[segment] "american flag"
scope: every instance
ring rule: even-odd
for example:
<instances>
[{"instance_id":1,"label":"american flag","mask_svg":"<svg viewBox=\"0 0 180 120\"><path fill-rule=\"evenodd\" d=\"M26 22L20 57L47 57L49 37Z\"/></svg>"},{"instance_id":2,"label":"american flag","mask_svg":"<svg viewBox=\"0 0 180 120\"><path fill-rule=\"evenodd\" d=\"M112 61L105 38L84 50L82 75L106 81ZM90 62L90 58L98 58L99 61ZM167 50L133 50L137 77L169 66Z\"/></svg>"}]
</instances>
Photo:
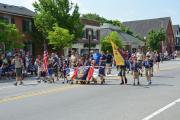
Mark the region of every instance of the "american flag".
<instances>
[{"instance_id":1,"label":"american flag","mask_svg":"<svg viewBox=\"0 0 180 120\"><path fill-rule=\"evenodd\" d=\"M48 72L46 71L48 71L48 51L46 50L44 50L43 63L44 71Z\"/></svg>"}]
</instances>

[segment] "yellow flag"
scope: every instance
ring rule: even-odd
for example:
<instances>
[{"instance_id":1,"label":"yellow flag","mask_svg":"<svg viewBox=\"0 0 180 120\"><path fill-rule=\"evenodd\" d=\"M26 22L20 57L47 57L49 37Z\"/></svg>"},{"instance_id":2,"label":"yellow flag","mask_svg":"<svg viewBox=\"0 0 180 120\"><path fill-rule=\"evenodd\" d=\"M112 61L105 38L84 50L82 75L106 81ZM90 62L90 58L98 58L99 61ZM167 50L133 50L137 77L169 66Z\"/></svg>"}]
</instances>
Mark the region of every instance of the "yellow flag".
<instances>
[{"instance_id":1,"label":"yellow flag","mask_svg":"<svg viewBox=\"0 0 180 120\"><path fill-rule=\"evenodd\" d=\"M112 45L113 50L114 58L116 62L116 65L125 65L124 59L118 50L118 48L116 44L111 40L110 41Z\"/></svg>"}]
</instances>

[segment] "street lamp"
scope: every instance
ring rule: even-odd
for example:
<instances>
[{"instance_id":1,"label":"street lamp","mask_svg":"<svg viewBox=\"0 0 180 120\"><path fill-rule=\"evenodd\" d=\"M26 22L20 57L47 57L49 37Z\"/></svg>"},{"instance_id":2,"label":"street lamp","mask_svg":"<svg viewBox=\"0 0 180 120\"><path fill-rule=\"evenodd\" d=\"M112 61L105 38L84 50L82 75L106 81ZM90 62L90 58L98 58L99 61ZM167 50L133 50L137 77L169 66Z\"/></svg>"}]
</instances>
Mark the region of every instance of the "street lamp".
<instances>
[{"instance_id":1,"label":"street lamp","mask_svg":"<svg viewBox=\"0 0 180 120\"><path fill-rule=\"evenodd\" d=\"M89 51L88 55L90 59L90 56L91 47L91 43L90 39L91 41L92 31L90 29L88 32L88 37L89 35L88 40L89 38L89 44L88 42L89 46L89 50L88 53Z\"/></svg>"}]
</instances>

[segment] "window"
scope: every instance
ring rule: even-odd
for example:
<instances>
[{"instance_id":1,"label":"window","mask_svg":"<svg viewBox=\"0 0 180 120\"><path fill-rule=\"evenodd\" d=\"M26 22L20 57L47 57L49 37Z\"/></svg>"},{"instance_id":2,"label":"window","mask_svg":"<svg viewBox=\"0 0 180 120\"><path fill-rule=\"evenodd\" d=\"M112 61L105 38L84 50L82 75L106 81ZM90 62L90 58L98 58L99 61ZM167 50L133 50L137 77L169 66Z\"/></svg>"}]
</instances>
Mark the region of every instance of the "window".
<instances>
[{"instance_id":1,"label":"window","mask_svg":"<svg viewBox=\"0 0 180 120\"><path fill-rule=\"evenodd\" d=\"M92 29L88 29L87 27L86 32L86 39L91 39L93 38L94 40L93 35L94 34ZM91 31L91 36L89 36L89 31ZM91 38L89 38L89 37L90 37Z\"/></svg>"},{"instance_id":2,"label":"window","mask_svg":"<svg viewBox=\"0 0 180 120\"><path fill-rule=\"evenodd\" d=\"M95 30L93 30L93 39L97 40L97 31Z\"/></svg>"},{"instance_id":3,"label":"window","mask_svg":"<svg viewBox=\"0 0 180 120\"><path fill-rule=\"evenodd\" d=\"M25 19L22 21L22 25L23 29L22 27L23 32L24 32L28 33L32 31L32 25L31 20L27 19Z\"/></svg>"},{"instance_id":4,"label":"window","mask_svg":"<svg viewBox=\"0 0 180 120\"><path fill-rule=\"evenodd\" d=\"M15 24L15 19L13 18L11 18L11 24Z\"/></svg>"},{"instance_id":5,"label":"window","mask_svg":"<svg viewBox=\"0 0 180 120\"><path fill-rule=\"evenodd\" d=\"M11 17L9 16L5 16L3 17L5 22L7 23L11 23Z\"/></svg>"},{"instance_id":6,"label":"window","mask_svg":"<svg viewBox=\"0 0 180 120\"><path fill-rule=\"evenodd\" d=\"M83 38L86 38L86 30L83 30Z\"/></svg>"},{"instance_id":7,"label":"window","mask_svg":"<svg viewBox=\"0 0 180 120\"><path fill-rule=\"evenodd\" d=\"M0 16L0 20L4 20L3 16Z\"/></svg>"},{"instance_id":8,"label":"window","mask_svg":"<svg viewBox=\"0 0 180 120\"><path fill-rule=\"evenodd\" d=\"M177 38L177 45L180 45L180 38Z\"/></svg>"},{"instance_id":9,"label":"window","mask_svg":"<svg viewBox=\"0 0 180 120\"><path fill-rule=\"evenodd\" d=\"M96 31L97 35L97 40L101 39L100 38L100 30L98 30Z\"/></svg>"},{"instance_id":10,"label":"window","mask_svg":"<svg viewBox=\"0 0 180 120\"><path fill-rule=\"evenodd\" d=\"M178 36L178 32L177 30L177 34Z\"/></svg>"}]
</instances>

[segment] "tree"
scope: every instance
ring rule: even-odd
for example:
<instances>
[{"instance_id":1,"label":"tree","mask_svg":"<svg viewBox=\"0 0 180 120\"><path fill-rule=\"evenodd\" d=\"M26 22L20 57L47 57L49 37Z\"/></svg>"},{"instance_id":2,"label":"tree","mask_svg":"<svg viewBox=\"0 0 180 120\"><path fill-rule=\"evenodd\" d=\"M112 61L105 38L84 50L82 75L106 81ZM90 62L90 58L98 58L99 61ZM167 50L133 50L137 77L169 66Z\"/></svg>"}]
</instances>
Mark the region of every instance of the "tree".
<instances>
[{"instance_id":1,"label":"tree","mask_svg":"<svg viewBox=\"0 0 180 120\"><path fill-rule=\"evenodd\" d=\"M69 47L72 43L72 39L75 37L72 35L70 35L69 30L59 27L57 25L53 27L53 31L50 31L48 34L49 44L53 46L55 48L53 49L60 50L58 49L62 50L66 47Z\"/></svg>"},{"instance_id":2,"label":"tree","mask_svg":"<svg viewBox=\"0 0 180 120\"><path fill-rule=\"evenodd\" d=\"M156 50L156 51L160 49L161 42L165 40L166 36L164 29L161 28L160 30L155 30L157 31L153 30L148 33L147 40L147 46L151 48L152 50Z\"/></svg>"},{"instance_id":3,"label":"tree","mask_svg":"<svg viewBox=\"0 0 180 120\"><path fill-rule=\"evenodd\" d=\"M103 51L107 51L107 50L112 53L113 53L112 46L110 42L110 38L119 48L122 48L123 44L122 43L122 39L117 32L112 32L110 33L101 40L101 50Z\"/></svg>"},{"instance_id":4,"label":"tree","mask_svg":"<svg viewBox=\"0 0 180 120\"><path fill-rule=\"evenodd\" d=\"M14 24L8 24L3 21L0 21L0 43L5 45L6 50L11 50L15 48L23 48L24 46L24 44L22 42L22 36L19 32Z\"/></svg>"},{"instance_id":5,"label":"tree","mask_svg":"<svg viewBox=\"0 0 180 120\"><path fill-rule=\"evenodd\" d=\"M100 17L100 15L91 13L86 13L88 14L84 14L83 13L82 18L93 20L95 20L101 23L101 24L106 23L113 24L111 25L118 26L119 27L121 31L126 33L130 35L133 35L133 32L121 22L120 21L116 19L117 20L109 20L103 17Z\"/></svg>"},{"instance_id":6,"label":"tree","mask_svg":"<svg viewBox=\"0 0 180 120\"><path fill-rule=\"evenodd\" d=\"M86 13L88 14L83 14L82 17L83 18L91 20L95 20L101 23L102 24L107 22L109 21L105 18L103 17L99 17L101 16L95 13Z\"/></svg>"},{"instance_id":7,"label":"tree","mask_svg":"<svg viewBox=\"0 0 180 120\"><path fill-rule=\"evenodd\" d=\"M75 6L74 4L69 2L69 0L39 0L39 2L36 2L32 5L36 8L35 9L36 14L34 20L36 28L44 34L43 36L46 38L48 36L48 32L53 30L54 23L55 25L56 23L59 27L64 28L69 30L70 34L72 34L76 37L73 37L76 39L82 36L82 30L83 26L80 20L80 17L79 8L77 4Z\"/></svg>"}]
</instances>

